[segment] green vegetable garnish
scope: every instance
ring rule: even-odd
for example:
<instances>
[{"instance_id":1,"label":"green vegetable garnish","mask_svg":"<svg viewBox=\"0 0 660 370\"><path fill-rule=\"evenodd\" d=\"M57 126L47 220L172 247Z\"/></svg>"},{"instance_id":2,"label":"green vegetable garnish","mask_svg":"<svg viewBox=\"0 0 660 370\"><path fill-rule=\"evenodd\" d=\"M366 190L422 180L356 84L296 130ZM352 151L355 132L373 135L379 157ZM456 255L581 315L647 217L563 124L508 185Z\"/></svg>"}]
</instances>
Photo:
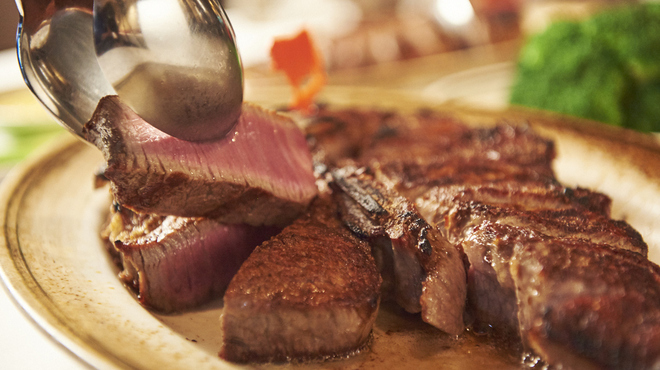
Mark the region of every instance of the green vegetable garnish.
<instances>
[{"instance_id":1,"label":"green vegetable garnish","mask_svg":"<svg viewBox=\"0 0 660 370\"><path fill-rule=\"evenodd\" d=\"M660 3L647 3L610 9L581 22L556 22L545 31L531 38L522 50L518 64L516 79L510 97L511 103L537 108L550 110L644 131L660 131Z\"/></svg>"},{"instance_id":2,"label":"green vegetable garnish","mask_svg":"<svg viewBox=\"0 0 660 370\"><path fill-rule=\"evenodd\" d=\"M64 133L64 129L54 124L44 125L8 126L6 127L0 126L0 167L7 166L17 163L38 147L42 145L46 142Z\"/></svg>"}]
</instances>

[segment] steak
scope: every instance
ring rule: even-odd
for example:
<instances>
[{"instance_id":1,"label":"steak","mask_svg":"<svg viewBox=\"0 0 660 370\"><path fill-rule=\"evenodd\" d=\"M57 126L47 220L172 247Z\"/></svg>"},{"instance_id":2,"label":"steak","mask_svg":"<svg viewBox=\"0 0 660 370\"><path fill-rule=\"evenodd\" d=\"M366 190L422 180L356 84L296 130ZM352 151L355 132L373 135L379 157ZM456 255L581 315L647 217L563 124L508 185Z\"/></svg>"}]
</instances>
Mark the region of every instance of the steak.
<instances>
[{"instance_id":1,"label":"steak","mask_svg":"<svg viewBox=\"0 0 660 370\"><path fill-rule=\"evenodd\" d=\"M546 187L522 186L516 188L516 183L509 183L505 186L498 185L437 187L428 192L424 198L417 200L424 215L441 229L450 241L462 247L470 262L468 273L468 306L475 327L492 327L509 335L518 335L516 288L509 271L515 245L537 237L547 237L586 240L636 252L643 256L647 256L647 246L637 232L624 222L612 220L608 217L610 200L601 194L582 189L573 189L556 186Z\"/></svg>"},{"instance_id":2,"label":"steak","mask_svg":"<svg viewBox=\"0 0 660 370\"><path fill-rule=\"evenodd\" d=\"M214 299L221 297L230 280L255 247L278 232L278 227L257 227L243 224L223 225L212 219L138 214L115 204L105 233L111 244L111 252L122 270L119 276L136 294L141 304L151 309L164 313L179 312L197 307Z\"/></svg>"},{"instance_id":3,"label":"steak","mask_svg":"<svg viewBox=\"0 0 660 370\"><path fill-rule=\"evenodd\" d=\"M224 312L221 320L224 336L221 357L234 362L261 362L341 356L358 351L367 345L379 305L381 279L368 245L354 236L339 220L336 207L327 195L314 201L307 213L270 240L257 247L232 280L224 296Z\"/></svg>"},{"instance_id":4,"label":"steak","mask_svg":"<svg viewBox=\"0 0 660 370\"><path fill-rule=\"evenodd\" d=\"M605 195L580 188L521 186L515 183L510 183L505 186L494 185L478 186L454 186L443 188L437 187L429 191L417 201L423 215L433 223L439 226L449 239L455 242L466 237L460 234L488 221L528 228L536 232L557 237L568 237L588 239L600 243L606 243L647 255L647 246L639 233L626 223L609 218L611 200Z\"/></svg>"},{"instance_id":5,"label":"steak","mask_svg":"<svg viewBox=\"0 0 660 370\"><path fill-rule=\"evenodd\" d=\"M568 188L560 185L550 184L538 184L514 181L506 181L499 183L468 185L459 185L437 186L431 188L417 198L417 204L424 216L434 223L443 224L448 212L457 204L464 204L471 201L493 205L508 205L515 206L521 209L549 209L560 210L578 207L609 217L611 204L611 200L605 195L582 188Z\"/></svg>"},{"instance_id":6,"label":"steak","mask_svg":"<svg viewBox=\"0 0 660 370\"><path fill-rule=\"evenodd\" d=\"M335 110L322 107L318 113L307 121L306 132L315 151L322 151L325 164L333 165L346 158L370 158L383 163L404 159L408 159L419 163L436 161L449 155L455 159L459 154L465 158L477 158L505 160L528 165L545 163L549 165L555 154L553 143L534 134L528 127L507 125L486 128L482 127L471 127L452 115L428 110L421 110L414 114L405 115L391 112L354 109ZM404 150L393 152L389 149L397 146Z\"/></svg>"},{"instance_id":7,"label":"steak","mask_svg":"<svg viewBox=\"0 0 660 370\"><path fill-rule=\"evenodd\" d=\"M660 364L660 268L639 254L581 240L558 240L554 239L530 242L517 246L511 268L517 287L520 327L525 346L552 364L560 364L571 369L656 369Z\"/></svg>"},{"instance_id":8,"label":"steak","mask_svg":"<svg viewBox=\"0 0 660 370\"><path fill-rule=\"evenodd\" d=\"M245 103L239 120L233 132L223 139L206 142L189 142L174 138L149 125L115 97L107 97L101 100L91 120L85 125L84 136L102 151L106 162L104 176L110 181L115 200L120 204L137 212L188 217L210 217L224 223L245 223L253 225L286 225L302 212L317 192L310 154L303 135L293 121L282 115Z\"/></svg>"},{"instance_id":9,"label":"steak","mask_svg":"<svg viewBox=\"0 0 660 370\"><path fill-rule=\"evenodd\" d=\"M518 340L522 354L529 353L558 368L611 369L658 368L660 361L660 268L647 259L648 246L630 224L610 219L610 198L585 189L564 187L557 181L551 167L555 152L553 143L535 134L528 126L504 123L491 127L473 128L450 115L424 111L409 115L351 109L334 111L322 107L305 128L315 170L330 186L305 209L317 192L310 156L295 126L283 117L246 104L233 137L213 143L184 143L156 131L111 97L103 100L86 129L87 138L105 152L107 176L120 207L111 226L113 246L124 267L123 278L136 287L145 305L177 308L178 300L194 302L223 289L234 262L227 271L210 268L209 259L242 260L270 231L240 224L224 226L217 222L285 225L304 213L280 233L256 247L231 280L224 297L222 358L236 362L282 361L343 356L367 347L381 298L391 298L408 312L419 313L424 321L454 336L462 333L466 323L479 331L484 327ZM260 236L224 251L231 238L247 238L257 232ZM211 279L221 282L220 287L206 285Z\"/></svg>"},{"instance_id":10,"label":"steak","mask_svg":"<svg viewBox=\"0 0 660 370\"><path fill-rule=\"evenodd\" d=\"M391 286L396 302L407 311L413 313L421 312L421 316L424 321L452 335L459 335L464 331L463 317L466 295L466 276L462 252L458 250L421 218L415 207L406 199L377 181L370 175L353 167L348 166L331 171L335 187L346 195L340 197L339 203L343 205L343 219L355 233L370 241L375 250L380 269L388 279L387 286Z\"/></svg>"},{"instance_id":11,"label":"steak","mask_svg":"<svg viewBox=\"0 0 660 370\"><path fill-rule=\"evenodd\" d=\"M610 219L610 199L605 195L578 188L566 188L557 182L551 167L555 153L552 143L536 135L525 126L500 125L486 128L471 128L452 117L425 112L407 116L351 112L347 114L326 110L308 127L315 160L324 161L330 169L341 166L342 157L352 159L370 178L358 184L357 196L342 197L347 223L355 225L356 233L382 245L387 224L381 221L390 214L373 206L394 202L400 195L419 207L419 214L465 254L469 262L467 290L467 320L478 330L491 327L496 333L518 338L523 351L538 355L551 366L581 369L656 368L660 362L658 325L660 314L658 267L646 258L648 248L639 234L625 222ZM362 131L352 128L361 116L367 124ZM382 187L397 191L393 194L381 191ZM346 140L341 140L341 132L346 131ZM341 189L350 194L350 185ZM347 201L350 197L360 208Z\"/></svg>"},{"instance_id":12,"label":"steak","mask_svg":"<svg viewBox=\"0 0 660 370\"><path fill-rule=\"evenodd\" d=\"M468 226L464 229L460 242L471 263L468 275L468 298L470 313L476 327L482 328L489 326L510 335L516 335L519 329L517 320L518 302L516 295L516 287L520 284L511 275L511 265L517 258L514 251L520 246L538 240L546 241L555 240L568 243L577 242L587 244L589 229L582 229L582 233L566 233L564 229L555 229L550 231L559 231L553 237L543 233L528 224L516 226L515 218L510 219L484 220L476 225ZM645 247L637 249L637 240L627 244L619 243L640 255L646 251ZM609 240L615 240L617 236L610 236Z\"/></svg>"},{"instance_id":13,"label":"steak","mask_svg":"<svg viewBox=\"0 0 660 370\"><path fill-rule=\"evenodd\" d=\"M315 161L322 163L325 167L341 166L341 162L347 159L355 160L359 166L369 166L379 180L398 191L409 200L414 201L428 191L437 187L443 188L453 185L480 185L512 182L537 186L547 186L558 185L551 167L555 154L554 144L550 141L540 137L526 126L499 125L492 127L470 127L455 117L445 114L429 111L421 111L416 114L404 115L385 112L362 111L354 109L336 111L324 109L308 123L306 130Z\"/></svg>"}]
</instances>

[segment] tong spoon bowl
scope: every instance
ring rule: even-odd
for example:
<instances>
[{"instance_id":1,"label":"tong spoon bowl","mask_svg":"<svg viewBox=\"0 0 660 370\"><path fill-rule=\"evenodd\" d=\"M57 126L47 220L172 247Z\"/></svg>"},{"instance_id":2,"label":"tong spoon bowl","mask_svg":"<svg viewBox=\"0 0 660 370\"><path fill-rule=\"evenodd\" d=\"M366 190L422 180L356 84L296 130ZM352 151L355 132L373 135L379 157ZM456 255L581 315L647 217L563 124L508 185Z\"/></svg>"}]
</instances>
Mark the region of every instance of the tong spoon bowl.
<instances>
[{"instance_id":1,"label":"tong spoon bowl","mask_svg":"<svg viewBox=\"0 0 660 370\"><path fill-rule=\"evenodd\" d=\"M20 18L17 34L17 50L20 67L27 86L60 124L76 135L81 136L84 124L89 121L100 99L107 95L116 95L151 125L171 135L185 140L200 141L220 138L231 130L240 115L243 96L243 73L233 31L224 11L217 0L16 0Z\"/></svg>"}]
</instances>

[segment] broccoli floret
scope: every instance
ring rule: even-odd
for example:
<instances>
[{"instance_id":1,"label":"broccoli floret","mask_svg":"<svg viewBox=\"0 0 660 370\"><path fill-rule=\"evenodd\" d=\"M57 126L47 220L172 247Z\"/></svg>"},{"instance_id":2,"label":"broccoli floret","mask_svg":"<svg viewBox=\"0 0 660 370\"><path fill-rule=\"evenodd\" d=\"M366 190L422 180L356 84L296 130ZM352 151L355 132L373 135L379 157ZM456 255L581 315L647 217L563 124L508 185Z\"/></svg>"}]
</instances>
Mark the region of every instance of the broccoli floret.
<instances>
[{"instance_id":1,"label":"broccoli floret","mask_svg":"<svg viewBox=\"0 0 660 370\"><path fill-rule=\"evenodd\" d=\"M656 3L623 7L601 13L584 22L583 27L586 33L592 34L617 53L627 71L635 81L644 82L660 78L660 4Z\"/></svg>"},{"instance_id":2,"label":"broccoli floret","mask_svg":"<svg viewBox=\"0 0 660 370\"><path fill-rule=\"evenodd\" d=\"M646 131L660 131L659 109L660 103L658 99L660 80L660 4L645 4L620 8L604 12L586 21L580 22L557 22L542 33L530 39L522 50L518 63L517 73L510 97L511 103L568 114Z\"/></svg>"},{"instance_id":3,"label":"broccoli floret","mask_svg":"<svg viewBox=\"0 0 660 370\"><path fill-rule=\"evenodd\" d=\"M624 105L624 109L627 114L626 119L626 127L648 132L660 131L660 81L655 81L638 85L633 89L628 100Z\"/></svg>"}]
</instances>

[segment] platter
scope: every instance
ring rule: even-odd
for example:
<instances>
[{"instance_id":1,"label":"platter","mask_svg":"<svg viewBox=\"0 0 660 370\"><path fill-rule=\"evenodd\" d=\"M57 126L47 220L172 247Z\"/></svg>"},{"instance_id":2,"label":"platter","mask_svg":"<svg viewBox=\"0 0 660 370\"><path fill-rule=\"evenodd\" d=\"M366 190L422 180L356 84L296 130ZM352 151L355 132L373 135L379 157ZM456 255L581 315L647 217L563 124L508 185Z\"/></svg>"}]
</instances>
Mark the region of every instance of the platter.
<instances>
[{"instance_id":1,"label":"platter","mask_svg":"<svg viewBox=\"0 0 660 370\"><path fill-rule=\"evenodd\" d=\"M28 314L54 338L95 368L180 369L228 369L241 367L219 360L221 301L214 302L193 312L179 315L156 315L141 307L115 276L117 272L106 254L98 234L109 206L108 188L93 189L93 175L103 159L97 150L73 137L64 136L57 143L44 148L12 171L0 186L0 261L1 277L11 293ZM555 116L531 111L480 111L437 106L437 100L394 92L358 88L328 87L320 100L338 106L353 105L362 107L408 111L431 106L458 116L473 124L488 125L502 120L531 126L542 134L555 140L559 156L555 163L559 179L567 185L588 187L604 192L613 198L613 217L627 220L641 233L649 245L650 259L660 262L660 146L654 137L617 129L586 121L565 119L557 121ZM400 368L404 365L420 368L435 368L439 362L450 369L495 368L517 368L515 361L485 339L470 335L458 340L444 336L411 316L397 315L394 308L385 308L377 321L370 350L349 359L315 364L293 365L265 365L258 368ZM247 91L249 100L273 107L282 106L289 94L286 88Z\"/></svg>"}]
</instances>

